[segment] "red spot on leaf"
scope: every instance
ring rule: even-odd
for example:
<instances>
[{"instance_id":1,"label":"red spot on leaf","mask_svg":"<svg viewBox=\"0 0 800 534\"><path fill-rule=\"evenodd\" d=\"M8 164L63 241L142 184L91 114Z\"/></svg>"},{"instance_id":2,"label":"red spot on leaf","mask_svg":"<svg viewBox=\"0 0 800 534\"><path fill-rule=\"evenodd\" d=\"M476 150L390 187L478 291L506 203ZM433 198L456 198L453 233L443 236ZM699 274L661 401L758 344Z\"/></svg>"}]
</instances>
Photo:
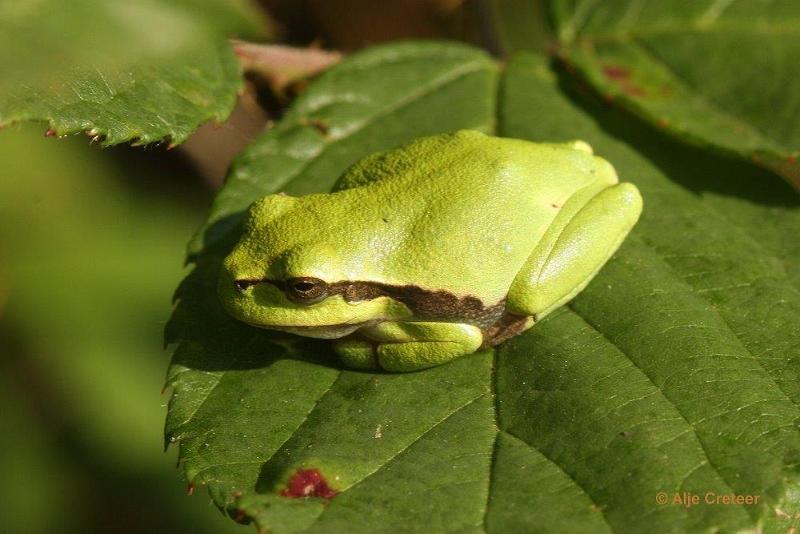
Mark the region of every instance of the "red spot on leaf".
<instances>
[{"instance_id":1,"label":"red spot on leaf","mask_svg":"<svg viewBox=\"0 0 800 534\"><path fill-rule=\"evenodd\" d=\"M603 73L607 78L616 82L626 95L633 97L642 97L646 96L646 92L643 88L631 81L632 72L624 66L610 65L603 66Z\"/></svg>"},{"instance_id":2,"label":"red spot on leaf","mask_svg":"<svg viewBox=\"0 0 800 534\"><path fill-rule=\"evenodd\" d=\"M247 516L245 510L241 509L237 509L236 512L235 516L233 518L234 521L238 523L242 523L246 518Z\"/></svg>"},{"instance_id":3,"label":"red spot on leaf","mask_svg":"<svg viewBox=\"0 0 800 534\"><path fill-rule=\"evenodd\" d=\"M317 469L301 469L293 474L288 483L287 488L280 492L281 496L292 498L311 497L321 497L327 499L332 499L338 492L330 487L325 479Z\"/></svg>"},{"instance_id":4,"label":"red spot on leaf","mask_svg":"<svg viewBox=\"0 0 800 534\"><path fill-rule=\"evenodd\" d=\"M668 126L669 125L669 121L667 119L663 118L659 118L657 121L658 126L664 128Z\"/></svg>"},{"instance_id":5,"label":"red spot on leaf","mask_svg":"<svg viewBox=\"0 0 800 534\"><path fill-rule=\"evenodd\" d=\"M52 129L48 129L45 133L45 137L54 137L58 134L57 133L56 131Z\"/></svg>"},{"instance_id":6,"label":"red spot on leaf","mask_svg":"<svg viewBox=\"0 0 800 534\"><path fill-rule=\"evenodd\" d=\"M616 80L628 79L632 73L627 68L620 66L608 65L603 67L603 72L608 78Z\"/></svg>"},{"instance_id":7,"label":"red spot on leaf","mask_svg":"<svg viewBox=\"0 0 800 534\"><path fill-rule=\"evenodd\" d=\"M645 90L639 86L629 82L621 84L621 85L626 94L633 97L642 97L646 96Z\"/></svg>"},{"instance_id":8,"label":"red spot on leaf","mask_svg":"<svg viewBox=\"0 0 800 534\"><path fill-rule=\"evenodd\" d=\"M787 163L791 165L793 165L797 162L797 158L795 155L791 155L786 158Z\"/></svg>"}]
</instances>

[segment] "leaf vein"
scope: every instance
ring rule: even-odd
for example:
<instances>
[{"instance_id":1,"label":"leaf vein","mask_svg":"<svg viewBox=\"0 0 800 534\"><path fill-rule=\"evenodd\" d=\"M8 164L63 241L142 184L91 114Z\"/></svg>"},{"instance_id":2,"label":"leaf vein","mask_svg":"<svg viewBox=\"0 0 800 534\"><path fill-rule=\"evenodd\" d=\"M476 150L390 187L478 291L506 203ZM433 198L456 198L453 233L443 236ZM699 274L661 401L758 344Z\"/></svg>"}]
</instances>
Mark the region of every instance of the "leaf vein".
<instances>
[{"instance_id":1,"label":"leaf vein","mask_svg":"<svg viewBox=\"0 0 800 534\"><path fill-rule=\"evenodd\" d=\"M713 468L731 492L734 492L733 487L730 482L723 474L720 469L712 460L707 450L706 445L695 427L681 410L678 404L657 385L646 371L636 363L632 357L626 352L618 344L613 342L610 338L586 317L569 305L569 306L583 321L597 332L601 336L618 349L631 363L635 367L648 379L652 386L659 390L664 398L673 406L675 410L692 431L695 436L700 449L712 468ZM757 512L752 512L747 513L756 519L758 518L752 515Z\"/></svg>"},{"instance_id":2,"label":"leaf vein","mask_svg":"<svg viewBox=\"0 0 800 534\"><path fill-rule=\"evenodd\" d=\"M582 484L567 471L564 466L557 462L552 458L547 455L540 449L529 443L509 430L505 429L500 429L500 431L513 439L517 440L540 454L544 458L554 466L574 483L592 503L595 508L601 512L604 521L612 532L615 530L605 513L605 507L600 505L594 498L583 484Z\"/></svg>"}]
</instances>

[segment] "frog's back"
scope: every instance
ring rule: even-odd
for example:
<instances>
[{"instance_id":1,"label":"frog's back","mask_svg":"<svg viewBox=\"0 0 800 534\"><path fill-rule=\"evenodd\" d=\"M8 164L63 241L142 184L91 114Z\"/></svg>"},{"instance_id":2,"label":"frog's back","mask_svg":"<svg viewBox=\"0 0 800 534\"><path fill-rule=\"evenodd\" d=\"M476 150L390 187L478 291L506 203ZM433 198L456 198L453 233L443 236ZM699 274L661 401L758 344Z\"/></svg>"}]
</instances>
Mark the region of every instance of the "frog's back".
<instances>
[{"instance_id":1,"label":"frog's back","mask_svg":"<svg viewBox=\"0 0 800 534\"><path fill-rule=\"evenodd\" d=\"M560 209L573 193L594 183L598 157L566 145L540 144L519 140L490 137L475 131L462 131L452 134L420 139L399 149L371 156L354 166L343 176L338 185L339 192L331 197L344 217L325 217L322 209L313 218L326 220L324 232L351 251L346 271L364 281L374 280L397 285L421 285L427 289L446 290L460 296L473 295L490 305L502 299L514 278Z\"/></svg>"}]
</instances>

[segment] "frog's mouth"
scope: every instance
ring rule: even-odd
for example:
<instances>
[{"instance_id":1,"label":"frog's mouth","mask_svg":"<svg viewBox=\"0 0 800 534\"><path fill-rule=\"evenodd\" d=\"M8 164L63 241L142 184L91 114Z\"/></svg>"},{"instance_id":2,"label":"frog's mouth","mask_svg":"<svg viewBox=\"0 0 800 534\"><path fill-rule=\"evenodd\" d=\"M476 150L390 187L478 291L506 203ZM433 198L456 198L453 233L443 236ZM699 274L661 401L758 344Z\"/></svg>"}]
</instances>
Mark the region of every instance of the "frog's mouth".
<instances>
[{"instance_id":1,"label":"frog's mouth","mask_svg":"<svg viewBox=\"0 0 800 534\"><path fill-rule=\"evenodd\" d=\"M368 321L352 324L334 324L330 325L300 326L277 326L248 323L256 327L281 331L301 336L322 339L336 339L344 337L351 334L361 328L379 322L375 320L373 321Z\"/></svg>"}]
</instances>

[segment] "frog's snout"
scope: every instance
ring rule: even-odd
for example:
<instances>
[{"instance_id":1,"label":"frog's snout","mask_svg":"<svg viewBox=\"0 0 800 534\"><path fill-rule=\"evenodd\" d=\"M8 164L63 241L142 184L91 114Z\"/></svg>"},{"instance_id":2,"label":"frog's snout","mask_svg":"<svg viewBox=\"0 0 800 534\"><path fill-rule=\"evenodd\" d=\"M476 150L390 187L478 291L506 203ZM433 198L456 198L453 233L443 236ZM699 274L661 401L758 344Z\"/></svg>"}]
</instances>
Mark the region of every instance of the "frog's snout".
<instances>
[{"instance_id":1,"label":"frog's snout","mask_svg":"<svg viewBox=\"0 0 800 534\"><path fill-rule=\"evenodd\" d=\"M233 280L233 287L240 292L244 292L246 290L251 286L260 282L251 280L244 279Z\"/></svg>"}]
</instances>

